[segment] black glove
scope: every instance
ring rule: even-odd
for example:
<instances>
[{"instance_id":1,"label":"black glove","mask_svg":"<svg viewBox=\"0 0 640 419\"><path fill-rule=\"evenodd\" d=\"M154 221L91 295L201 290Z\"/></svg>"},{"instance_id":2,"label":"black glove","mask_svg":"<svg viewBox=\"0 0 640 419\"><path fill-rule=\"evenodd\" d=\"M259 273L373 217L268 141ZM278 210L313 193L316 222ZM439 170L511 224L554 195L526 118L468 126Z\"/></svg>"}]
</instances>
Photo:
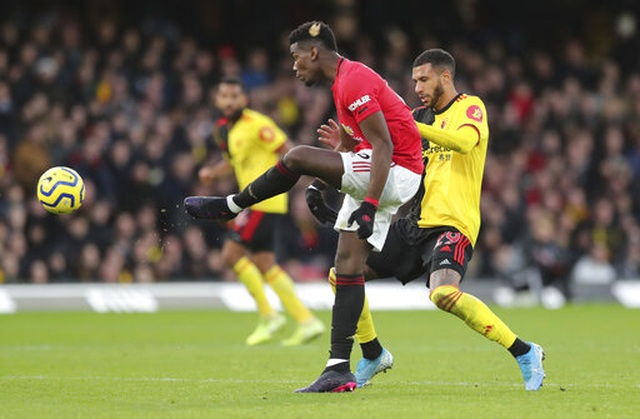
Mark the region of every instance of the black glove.
<instances>
[{"instance_id":1,"label":"black glove","mask_svg":"<svg viewBox=\"0 0 640 419\"><path fill-rule=\"evenodd\" d=\"M348 226L352 225L354 221L359 225L359 228L357 229L358 237L363 240L367 238L372 235L375 216L377 208L376 206L369 202L363 202L359 208L352 213L348 221Z\"/></svg>"},{"instance_id":2,"label":"black glove","mask_svg":"<svg viewBox=\"0 0 640 419\"><path fill-rule=\"evenodd\" d=\"M310 185L305 192L306 203L310 211L319 222L323 224L328 223L332 225L335 224L337 216L337 212L326 205L323 199L322 194L320 189L313 185Z\"/></svg>"},{"instance_id":3,"label":"black glove","mask_svg":"<svg viewBox=\"0 0 640 419\"><path fill-rule=\"evenodd\" d=\"M413 110L413 117L415 121L421 122L428 125L432 125L435 120L435 112L430 108L420 107Z\"/></svg>"}]
</instances>

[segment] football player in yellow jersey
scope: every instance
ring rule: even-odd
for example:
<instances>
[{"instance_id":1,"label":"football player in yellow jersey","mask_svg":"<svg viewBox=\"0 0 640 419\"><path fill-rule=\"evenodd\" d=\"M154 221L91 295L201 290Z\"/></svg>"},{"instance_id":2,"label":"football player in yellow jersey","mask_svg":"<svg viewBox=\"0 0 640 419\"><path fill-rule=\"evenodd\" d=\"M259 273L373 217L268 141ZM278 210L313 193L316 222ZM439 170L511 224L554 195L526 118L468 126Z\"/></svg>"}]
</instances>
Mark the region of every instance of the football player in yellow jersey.
<instances>
[{"instance_id":1,"label":"football player in yellow jersey","mask_svg":"<svg viewBox=\"0 0 640 419\"><path fill-rule=\"evenodd\" d=\"M268 283L278 296L284 308L296 321L298 325L293 335L281 342L288 347L305 343L319 336L325 328L322 322L316 318L297 296L292 279L276 262L274 249L278 224L288 209L287 194L282 194L254 205L234 220L222 247L222 258L244 284L256 303L260 318L256 329L246 340L247 345L256 345L270 341L285 326L286 318L275 310L266 297L264 283ZM214 138L224 158L213 166L205 166L199 170L199 180L207 185L222 177L234 175L241 190L276 163L289 148L287 135L268 117L247 107L249 100L239 79L225 79L217 87L215 94L215 107L224 115L216 122Z\"/></svg>"},{"instance_id":2,"label":"football player in yellow jersey","mask_svg":"<svg viewBox=\"0 0 640 419\"><path fill-rule=\"evenodd\" d=\"M526 390L538 390L542 385L545 374L542 363L544 352L539 345L521 340L479 299L460 290L460 283L466 271L480 228L480 197L489 133L485 106L481 98L457 92L454 84L455 60L449 53L440 49L430 49L419 55L414 62L412 74L416 92L424 106L413 111L423 142L423 156L426 161L423 184L414 201L410 213L394 222L381 252L371 253L367 261L366 279L394 277L405 284L426 274L431 300L439 309L456 315L472 329L507 349L517 361L523 376ZM373 376L392 367L394 358L378 341L366 300L359 322L356 337L362 347L363 357L359 362L355 373L358 387L367 386ZM308 193L308 204L313 213L322 223L330 211ZM320 140L330 145L336 144L335 122L324 126L319 130ZM328 277L332 287L335 281L333 269Z\"/></svg>"}]
</instances>

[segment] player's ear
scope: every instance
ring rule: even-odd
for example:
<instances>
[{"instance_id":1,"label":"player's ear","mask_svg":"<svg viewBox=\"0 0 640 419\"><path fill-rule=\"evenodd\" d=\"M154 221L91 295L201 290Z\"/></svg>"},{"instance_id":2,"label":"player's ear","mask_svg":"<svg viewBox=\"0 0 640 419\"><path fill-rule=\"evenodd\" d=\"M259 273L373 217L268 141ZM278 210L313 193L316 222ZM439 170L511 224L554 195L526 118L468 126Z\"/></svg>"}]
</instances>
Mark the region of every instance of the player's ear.
<instances>
[{"instance_id":1,"label":"player's ear","mask_svg":"<svg viewBox=\"0 0 640 419\"><path fill-rule=\"evenodd\" d=\"M310 48L310 57L312 61L318 60L320 52L317 46L313 45Z\"/></svg>"},{"instance_id":2,"label":"player's ear","mask_svg":"<svg viewBox=\"0 0 640 419\"><path fill-rule=\"evenodd\" d=\"M453 78L451 72L448 70L443 70L442 74L441 72L441 77L442 77L444 81L451 82L452 82Z\"/></svg>"}]
</instances>

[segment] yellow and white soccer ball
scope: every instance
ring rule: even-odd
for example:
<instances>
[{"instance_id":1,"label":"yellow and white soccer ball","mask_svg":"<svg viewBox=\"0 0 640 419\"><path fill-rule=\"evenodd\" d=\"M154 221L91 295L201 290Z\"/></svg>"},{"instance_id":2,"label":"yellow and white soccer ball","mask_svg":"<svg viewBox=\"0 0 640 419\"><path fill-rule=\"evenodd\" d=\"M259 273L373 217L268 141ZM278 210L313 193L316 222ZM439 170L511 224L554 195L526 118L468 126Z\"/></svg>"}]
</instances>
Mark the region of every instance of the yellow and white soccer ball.
<instances>
[{"instance_id":1,"label":"yellow and white soccer ball","mask_svg":"<svg viewBox=\"0 0 640 419\"><path fill-rule=\"evenodd\" d=\"M37 186L37 196L39 201L47 211L56 214L65 214L73 212L80 208L85 198L85 186L82 177L74 170L65 166L57 166L49 169L40 176Z\"/></svg>"}]
</instances>

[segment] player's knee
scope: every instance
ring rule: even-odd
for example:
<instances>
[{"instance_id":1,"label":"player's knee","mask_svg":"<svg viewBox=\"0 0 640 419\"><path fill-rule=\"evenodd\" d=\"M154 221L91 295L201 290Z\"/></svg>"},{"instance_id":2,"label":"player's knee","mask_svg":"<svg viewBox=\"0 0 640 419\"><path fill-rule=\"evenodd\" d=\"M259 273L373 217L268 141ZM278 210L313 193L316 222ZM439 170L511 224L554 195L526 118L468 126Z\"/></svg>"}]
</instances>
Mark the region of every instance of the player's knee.
<instances>
[{"instance_id":1,"label":"player's knee","mask_svg":"<svg viewBox=\"0 0 640 419\"><path fill-rule=\"evenodd\" d=\"M459 288L455 286L451 285L442 285L431 290L430 295L430 300L440 309L447 311L455 304L457 298L460 292Z\"/></svg>"},{"instance_id":2,"label":"player's knee","mask_svg":"<svg viewBox=\"0 0 640 419\"><path fill-rule=\"evenodd\" d=\"M314 153L308 153L312 147L301 145L292 148L284 155L282 160L284 165L290 170L297 173L301 173L302 170L304 170L308 156Z\"/></svg>"},{"instance_id":3,"label":"player's knee","mask_svg":"<svg viewBox=\"0 0 640 419\"><path fill-rule=\"evenodd\" d=\"M362 273L363 269L362 265L363 265L357 252L353 249L346 246L340 246L336 253L335 259L334 268L338 273L345 274Z\"/></svg>"}]
</instances>

